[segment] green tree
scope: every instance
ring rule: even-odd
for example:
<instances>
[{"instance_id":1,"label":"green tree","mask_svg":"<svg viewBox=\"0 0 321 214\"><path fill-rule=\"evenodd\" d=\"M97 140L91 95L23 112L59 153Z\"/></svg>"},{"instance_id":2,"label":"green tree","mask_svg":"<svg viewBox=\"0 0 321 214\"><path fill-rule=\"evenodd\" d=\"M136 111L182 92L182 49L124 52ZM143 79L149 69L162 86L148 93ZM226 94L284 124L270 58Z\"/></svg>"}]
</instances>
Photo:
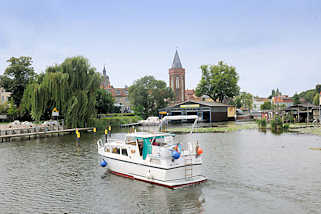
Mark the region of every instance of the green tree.
<instances>
[{"instance_id":1,"label":"green tree","mask_svg":"<svg viewBox=\"0 0 321 214\"><path fill-rule=\"evenodd\" d=\"M238 95L240 89L237 84L239 79L238 73L236 72L234 67L226 65L221 61L216 65L202 65L201 67L202 73L202 77L196 88L196 95L199 96L206 95L210 97L214 101L224 102L222 101L227 98L231 98Z\"/></svg>"},{"instance_id":2,"label":"green tree","mask_svg":"<svg viewBox=\"0 0 321 214\"><path fill-rule=\"evenodd\" d=\"M18 111L16 106L13 101L13 99L10 99L9 103L9 107L7 111L7 114L10 120L13 120L17 118L18 116Z\"/></svg>"},{"instance_id":3,"label":"green tree","mask_svg":"<svg viewBox=\"0 0 321 214\"><path fill-rule=\"evenodd\" d=\"M4 104L0 104L0 114L7 114L9 106L7 103L2 103Z\"/></svg>"},{"instance_id":4,"label":"green tree","mask_svg":"<svg viewBox=\"0 0 321 214\"><path fill-rule=\"evenodd\" d=\"M321 92L321 84L317 84L316 87L316 92L319 93Z\"/></svg>"},{"instance_id":5,"label":"green tree","mask_svg":"<svg viewBox=\"0 0 321 214\"><path fill-rule=\"evenodd\" d=\"M300 104L300 97L296 92L293 97L294 105Z\"/></svg>"},{"instance_id":6,"label":"green tree","mask_svg":"<svg viewBox=\"0 0 321 214\"><path fill-rule=\"evenodd\" d=\"M316 90L314 89L309 89L311 90L307 90L300 93L297 95L301 98L304 98L304 100L310 103L314 102L313 101L314 95L315 97Z\"/></svg>"},{"instance_id":7,"label":"green tree","mask_svg":"<svg viewBox=\"0 0 321 214\"><path fill-rule=\"evenodd\" d=\"M313 104L319 106L320 105L319 100L320 102L320 94L318 93L316 93L313 99Z\"/></svg>"},{"instance_id":8,"label":"green tree","mask_svg":"<svg viewBox=\"0 0 321 214\"><path fill-rule=\"evenodd\" d=\"M239 95L234 99L237 101L235 101L237 108L242 108L240 107L247 108L249 110L251 110L253 107L253 96L249 93L245 92L241 92L240 95Z\"/></svg>"},{"instance_id":9,"label":"green tree","mask_svg":"<svg viewBox=\"0 0 321 214\"><path fill-rule=\"evenodd\" d=\"M113 110L114 101L110 92L109 92L104 89L98 89L96 95L96 109L98 114L103 114L112 112Z\"/></svg>"},{"instance_id":10,"label":"green tree","mask_svg":"<svg viewBox=\"0 0 321 214\"><path fill-rule=\"evenodd\" d=\"M12 57L8 60L7 61L9 64L4 73L1 77L0 82L1 86L7 91L12 93L11 97L13 98L14 103L18 108L19 106L25 89L28 83L34 79L36 75L32 66L32 59L33 58L29 57L22 56L18 58Z\"/></svg>"},{"instance_id":11,"label":"green tree","mask_svg":"<svg viewBox=\"0 0 321 214\"><path fill-rule=\"evenodd\" d=\"M158 109L161 108L166 107L168 103L174 96L172 90L168 87L167 87L165 82L160 80L156 80L153 76L146 76L135 81L133 85L129 87L128 91L129 93L129 99L135 113L144 118L154 115L158 115Z\"/></svg>"},{"instance_id":12,"label":"green tree","mask_svg":"<svg viewBox=\"0 0 321 214\"><path fill-rule=\"evenodd\" d=\"M43 116L50 114L54 107L56 107L65 120L65 124L70 127L84 127L91 118L95 117L95 112L96 92L99 87L101 79L99 73L95 72L95 68L91 67L87 59L79 56L65 59L65 60L62 64L53 66L47 68L45 73L38 81L28 85L23 98L23 104L24 108L30 111L33 119L38 120Z\"/></svg>"},{"instance_id":13,"label":"green tree","mask_svg":"<svg viewBox=\"0 0 321 214\"><path fill-rule=\"evenodd\" d=\"M272 103L268 101L265 101L267 102L263 102L265 103L260 106L261 110L271 110L272 108Z\"/></svg>"}]
</instances>

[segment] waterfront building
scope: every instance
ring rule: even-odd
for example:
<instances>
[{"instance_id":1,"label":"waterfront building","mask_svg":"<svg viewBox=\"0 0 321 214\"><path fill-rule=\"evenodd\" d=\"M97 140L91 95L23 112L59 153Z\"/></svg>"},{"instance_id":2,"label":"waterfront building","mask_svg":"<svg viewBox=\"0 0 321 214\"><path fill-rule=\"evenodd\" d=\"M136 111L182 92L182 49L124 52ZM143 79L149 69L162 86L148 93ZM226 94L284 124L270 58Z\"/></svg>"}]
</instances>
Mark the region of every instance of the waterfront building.
<instances>
[{"instance_id":1,"label":"waterfront building","mask_svg":"<svg viewBox=\"0 0 321 214\"><path fill-rule=\"evenodd\" d=\"M9 98L11 95L11 93L10 92L6 92L4 88L1 87L0 90L0 104L8 103L9 99Z\"/></svg>"},{"instance_id":2,"label":"waterfront building","mask_svg":"<svg viewBox=\"0 0 321 214\"><path fill-rule=\"evenodd\" d=\"M266 98L254 97L253 98L253 111L256 112L260 112L261 110L261 105L262 105L266 102L271 102L271 99Z\"/></svg>"},{"instance_id":3,"label":"waterfront building","mask_svg":"<svg viewBox=\"0 0 321 214\"><path fill-rule=\"evenodd\" d=\"M130 107L130 103L128 97L128 87L122 88L114 88L111 84L111 82L108 74L107 73L105 66L104 65L103 72L103 79L101 83L100 88L102 88L111 93L111 94L115 101L114 105L119 108L122 113L125 112L131 112Z\"/></svg>"},{"instance_id":4,"label":"waterfront building","mask_svg":"<svg viewBox=\"0 0 321 214\"><path fill-rule=\"evenodd\" d=\"M110 87L112 88L107 88L107 91L109 91L114 99L115 101L115 106L120 108L120 111L124 113L124 112L129 113L127 112L131 112L130 107L130 103L128 97L128 88L116 88Z\"/></svg>"},{"instance_id":5,"label":"waterfront building","mask_svg":"<svg viewBox=\"0 0 321 214\"><path fill-rule=\"evenodd\" d=\"M292 115L296 120L298 122L311 122L316 119L318 119L319 113L319 107L311 104L299 104L295 105L292 105L288 107L284 110L282 112L283 115L288 114Z\"/></svg>"},{"instance_id":6,"label":"waterfront building","mask_svg":"<svg viewBox=\"0 0 321 214\"><path fill-rule=\"evenodd\" d=\"M278 96L272 97L272 104L279 106L285 105L285 107L289 107L293 105L293 103L294 103L292 98L291 98L286 95L282 95Z\"/></svg>"},{"instance_id":7,"label":"waterfront building","mask_svg":"<svg viewBox=\"0 0 321 214\"><path fill-rule=\"evenodd\" d=\"M183 102L172 105L165 108L159 109L159 112L160 116L169 115L169 116L182 115L198 115L202 122L218 122L230 120L235 120L236 116L236 110L235 106L233 106L221 103L215 102L198 101L192 100L188 100Z\"/></svg>"},{"instance_id":8,"label":"waterfront building","mask_svg":"<svg viewBox=\"0 0 321 214\"><path fill-rule=\"evenodd\" d=\"M172 90L173 90L174 94L175 97L174 102L177 103L185 101L185 70L182 65L178 54L177 50L176 50L173 62L171 67L169 70L169 85Z\"/></svg>"}]
</instances>

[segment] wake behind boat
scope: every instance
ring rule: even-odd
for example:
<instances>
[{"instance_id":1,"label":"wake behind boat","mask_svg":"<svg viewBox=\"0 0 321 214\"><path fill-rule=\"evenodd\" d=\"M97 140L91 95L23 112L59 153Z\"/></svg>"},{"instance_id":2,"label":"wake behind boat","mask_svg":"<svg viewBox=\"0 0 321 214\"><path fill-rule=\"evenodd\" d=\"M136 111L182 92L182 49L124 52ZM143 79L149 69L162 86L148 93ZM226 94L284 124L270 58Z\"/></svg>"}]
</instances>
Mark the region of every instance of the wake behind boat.
<instances>
[{"instance_id":1,"label":"wake behind boat","mask_svg":"<svg viewBox=\"0 0 321 214\"><path fill-rule=\"evenodd\" d=\"M97 142L98 146L98 153L103 156L104 159L101 165L108 165L109 170L114 174L163 186L173 188L199 183L206 181L208 179L201 174L202 160L202 150L197 141L182 143L183 144L175 142L175 135L173 134L159 132L155 133L139 132L134 132L127 135L124 141L116 139L108 139L106 142L101 139ZM184 119L195 119L194 127L197 121L197 116L180 116ZM177 119L178 116L168 116L163 119L162 123L166 120Z\"/></svg>"}]
</instances>

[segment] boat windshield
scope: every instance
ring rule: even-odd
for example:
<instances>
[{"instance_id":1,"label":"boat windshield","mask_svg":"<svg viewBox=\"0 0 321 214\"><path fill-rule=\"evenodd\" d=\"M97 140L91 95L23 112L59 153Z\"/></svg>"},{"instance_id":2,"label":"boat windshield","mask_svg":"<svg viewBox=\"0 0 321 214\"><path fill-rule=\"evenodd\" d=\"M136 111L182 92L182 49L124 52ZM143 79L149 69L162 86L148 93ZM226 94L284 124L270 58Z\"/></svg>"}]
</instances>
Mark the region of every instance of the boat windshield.
<instances>
[{"instance_id":1,"label":"boat windshield","mask_svg":"<svg viewBox=\"0 0 321 214\"><path fill-rule=\"evenodd\" d=\"M136 145L136 137L131 136L127 136L129 137L126 137L125 143L127 144Z\"/></svg>"}]
</instances>

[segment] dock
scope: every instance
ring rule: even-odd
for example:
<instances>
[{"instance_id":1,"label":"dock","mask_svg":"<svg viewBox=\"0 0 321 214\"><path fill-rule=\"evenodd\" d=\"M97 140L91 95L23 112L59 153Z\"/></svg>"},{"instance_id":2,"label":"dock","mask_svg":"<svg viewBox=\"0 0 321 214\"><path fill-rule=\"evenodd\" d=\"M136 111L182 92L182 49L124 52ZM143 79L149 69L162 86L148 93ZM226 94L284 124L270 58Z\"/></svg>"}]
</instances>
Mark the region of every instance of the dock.
<instances>
[{"instance_id":1,"label":"dock","mask_svg":"<svg viewBox=\"0 0 321 214\"><path fill-rule=\"evenodd\" d=\"M12 138L27 138L30 140L32 136L33 137L40 137L55 136L74 133L76 130L81 131L92 131L94 127L85 128L81 128L65 129L64 130L62 126L54 126L50 127L41 128L37 127L27 128L12 129L0 130L0 136L1 142L9 141L10 142Z\"/></svg>"},{"instance_id":2,"label":"dock","mask_svg":"<svg viewBox=\"0 0 321 214\"><path fill-rule=\"evenodd\" d=\"M127 124L121 124L120 127L123 128L129 127L138 126L141 124L139 123L131 123Z\"/></svg>"}]
</instances>

